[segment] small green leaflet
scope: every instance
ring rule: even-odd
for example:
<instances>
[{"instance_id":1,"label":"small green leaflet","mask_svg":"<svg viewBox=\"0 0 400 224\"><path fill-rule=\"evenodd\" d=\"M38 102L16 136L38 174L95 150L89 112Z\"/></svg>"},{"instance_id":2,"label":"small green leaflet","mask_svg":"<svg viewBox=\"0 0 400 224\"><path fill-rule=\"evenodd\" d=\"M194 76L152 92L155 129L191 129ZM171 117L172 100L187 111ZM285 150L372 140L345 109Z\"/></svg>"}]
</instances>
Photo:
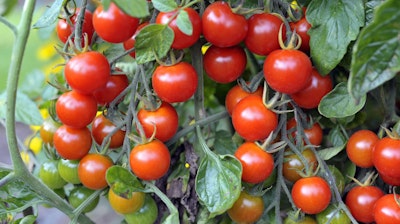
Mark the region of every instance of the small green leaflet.
<instances>
[{"instance_id":1,"label":"small green leaflet","mask_svg":"<svg viewBox=\"0 0 400 224\"><path fill-rule=\"evenodd\" d=\"M144 18L150 15L150 12L149 12L147 0L112 0L119 8L127 14L133 17L138 18Z\"/></svg>"},{"instance_id":2,"label":"small green leaflet","mask_svg":"<svg viewBox=\"0 0 400 224\"><path fill-rule=\"evenodd\" d=\"M152 0L152 5L153 3L154 8L161 12L169 12L174 10L178 7L177 3L173 0Z\"/></svg>"},{"instance_id":3,"label":"small green leaflet","mask_svg":"<svg viewBox=\"0 0 400 224\"><path fill-rule=\"evenodd\" d=\"M21 122L28 125L40 125L43 123L43 119L37 106L29 97L21 92L18 92L17 95L16 102L15 117L16 121ZM5 119L6 115L7 102L6 101L6 94L4 91L0 96L0 119Z\"/></svg>"},{"instance_id":4,"label":"small green leaflet","mask_svg":"<svg viewBox=\"0 0 400 224\"><path fill-rule=\"evenodd\" d=\"M193 27L191 21L190 21L188 13L184 10L180 10L178 15L176 19L176 23L180 31L181 31L185 34L190 36L191 35L193 34Z\"/></svg>"},{"instance_id":5,"label":"small green leaflet","mask_svg":"<svg viewBox=\"0 0 400 224\"><path fill-rule=\"evenodd\" d=\"M33 26L33 28L41 28L46 27L51 25L56 21L58 17L63 4L64 0L55 0L51 6L51 7L47 9L44 13Z\"/></svg>"},{"instance_id":6,"label":"small green leaflet","mask_svg":"<svg viewBox=\"0 0 400 224\"><path fill-rule=\"evenodd\" d=\"M342 151L345 148L346 144L345 144L338 146L329 148L321 149L322 150L317 150L317 153L321 159L326 160L328 160L332 158Z\"/></svg>"},{"instance_id":7,"label":"small green leaflet","mask_svg":"<svg viewBox=\"0 0 400 224\"><path fill-rule=\"evenodd\" d=\"M144 189L142 185L136 176L135 176L127 169L121 166L114 165L108 169L107 170L106 174L106 178L108 185L113 187L114 192L120 195L126 195L130 196L132 192L143 191Z\"/></svg>"},{"instance_id":8,"label":"small green leaflet","mask_svg":"<svg viewBox=\"0 0 400 224\"><path fill-rule=\"evenodd\" d=\"M396 0L388 0L377 7L375 12L374 19L370 24L363 29L354 47L348 86L351 95L356 99L360 98L368 92L396 76L396 75L400 70L400 43L399 39L400 33L400 1Z\"/></svg>"}]
</instances>

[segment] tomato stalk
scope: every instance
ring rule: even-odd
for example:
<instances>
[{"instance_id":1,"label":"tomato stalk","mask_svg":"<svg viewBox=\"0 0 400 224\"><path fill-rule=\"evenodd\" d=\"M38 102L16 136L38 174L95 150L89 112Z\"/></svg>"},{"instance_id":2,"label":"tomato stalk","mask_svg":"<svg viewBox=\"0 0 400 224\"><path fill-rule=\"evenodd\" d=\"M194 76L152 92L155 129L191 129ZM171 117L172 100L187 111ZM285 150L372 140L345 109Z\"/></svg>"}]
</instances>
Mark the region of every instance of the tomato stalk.
<instances>
[{"instance_id":1,"label":"tomato stalk","mask_svg":"<svg viewBox=\"0 0 400 224\"><path fill-rule=\"evenodd\" d=\"M77 20L78 22L74 25L76 25L74 30L75 34L74 40L76 48L81 50L82 49L81 44L82 29L83 25L84 19L83 20L85 13L87 4L87 0L83 0L81 4L81 8L78 14ZM87 38L85 38L84 50L86 47L87 49L88 43Z\"/></svg>"}]
</instances>

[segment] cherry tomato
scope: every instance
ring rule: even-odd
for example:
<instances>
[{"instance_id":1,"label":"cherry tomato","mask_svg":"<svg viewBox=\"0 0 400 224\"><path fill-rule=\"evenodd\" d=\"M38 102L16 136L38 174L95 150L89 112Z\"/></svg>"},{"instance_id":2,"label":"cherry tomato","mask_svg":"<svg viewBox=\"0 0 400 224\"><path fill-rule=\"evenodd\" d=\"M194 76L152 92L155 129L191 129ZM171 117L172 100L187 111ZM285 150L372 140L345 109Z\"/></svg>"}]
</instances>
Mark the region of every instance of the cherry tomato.
<instances>
[{"instance_id":1,"label":"cherry tomato","mask_svg":"<svg viewBox=\"0 0 400 224\"><path fill-rule=\"evenodd\" d=\"M58 160L49 160L42 163L42 164L39 171L39 177L45 185L46 184L49 188L54 189L58 189L64 187L67 183L60 175L58 169Z\"/></svg>"},{"instance_id":2,"label":"cherry tomato","mask_svg":"<svg viewBox=\"0 0 400 224\"><path fill-rule=\"evenodd\" d=\"M150 23L148 22L144 22L140 24L139 25L133 36L127 40L123 42L123 46L125 50L129 50L135 47L136 39L136 37L140 30L144 27ZM128 54L132 57L135 58L136 54L135 55L135 51L133 51Z\"/></svg>"},{"instance_id":3,"label":"cherry tomato","mask_svg":"<svg viewBox=\"0 0 400 224\"><path fill-rule=\"evenodd\" d=\"M266 180L270 176L272 172L274 167L274 163L273 156L261 148L253 142L245 142L235 151L234 156L241 162L243 170L242 173L242 180L246 182L254 184L262 182Z\"/></svg>"},{"instance_id":4,"label":"cherry tomato","mask_svg":"<svg viewBox=\"0 0 400 224\"><path fill-rule=\"evenodd\" d=\"M90 189L97 190L101 189L107 186L106 173L107 169L113 165L113 161L109 157L105 155L97 154L91 153L93 154L88 154L81 159L78 168L78 175L81 182L84 186Z\"/></svg>"},{"instance_id":5,"label":"cherry tomato","mask_svg":"<svg viewBox=\"0 0 400 224\"><path fill-rule=\"evenodd\" d=\"M75 29L75 25L77 21L80 10L81 9L77 8L74 14L69 17L68 19L72 24L74 26L71 26L67 19L59 19L56 28L57 35L61 42L66 43L69 37ZM83 22L82 27L82 41L81 46L84 46L84 41L83 37L86 32L88 39L90 45L92 38L92 37L94 33L94 28L92 22L92 14L89 10L85 10ZM70 39L74 41L74 38Z\"/></svg>"},{"instance_id":6,"label":"cherry tomato","mask_svg":"<svg viewBox=\"0 0 400 224\"><path fill-rule=\"evenodd\" d=\"M372 156L372 160L374 165L378 172L386 176L400 178L400 169L397 168L400 163L400 140L389 138L391 137L384 137L376 142L375 145Z\"/></svg>"},{"instance_id":7,"label":"cherry tomato","mask_svg":"<svg viewBox=\"0 0 400 224\"><path fill-rule=\"evenodd\" d=\"M60 159L58 163L58 168L60 176L67 182L69 183L76 184L80 184L81 182L78 175L78 170L79 160L72 160L64 159Z\"/></svg>"},{"instance_id":8,"label":"cherry tomato","mask_svg":"<svg viewBox=\"0 0 400 224\"><path fill-rule=\"evenodd\" d=\"M77 129L64 125L58 128L54 135L53 141L55 149L60 156L65 159L74 160L78 160L85 156L89 151L92 145L92 139L90 131L87 127Z\"/></svg>"},{"instance_id":9,"label":"cherry tomato","mask_svg":"<svg viewBox=\"0 0 400 224\"><path fill-rule=\"evenodd\" d=\"M311 176L313 177L308 177L302 178L295 182L292 188L291 192L293 201L296 206L303 212L307 214L317 214L321 212L327 208L330 202L331 198L331 194L330 187L326 180L320 177L316 176Z\"/></svg>"},{"instance_id":10,"label":"cherry tomato","mask_svg":"<svg viewBox=\"0 0 400 224\"><path fill-rule=\"evenodd\" d=\"M133 213L127 214L124 215L125 221L129 224L139 224L137 223L144 224L154 224L158 216L158 209L157 205L155 201L151 196L147 195L146 194L144 205L137 211Z\"/></svg>"},{"instance_id":11,"label":"cherry tomato","mask_svg":"<svg viewBox=\"0 0 400 224\"><path fill-rule=\"evenodd\" d=\"M105 106L112 102L120 93L128 87L129 83L129 81L126 75L111 75L106 84L103 88L99 89L92 94L95 98L98 104L101 105ZM118 101L118 102L122 101L123 97Z\"/></svg>"},{"instance_id":12,"label":"cherry tomato","mask_svg":"<svg viewBox=\"0 0 400 224\"><path fill-rule=\"evenodd\" d=\"M192 97L195 92L197 88L198 82L197 73L191 64L184 62L180 62L171 66L167 66L161 65L156 68L152 76L152 85L157 95L164 101L171 103L179 102L183 102L187 100Z\"/></svg>"},{"instance_id":13,"label":"cherry tomato","mask_svg":"<svg viewBox=\"0 0 400 224\"><path fill-rule=\"evenodd\" d=\"M41 126L39 131L41 139L42 139L43 143L52 145L53 143L53 138L54 134L59 127L60 125L51 118L49 118L44 120L42 125Z\"/></svg>"},{"instance_id":14,"label":"cherry tomato","mask_svg":"<svg viewBox=\"0 0 400 224\"><path fill-rule=\"evenodd\" d=\"M264 211L264 203L261 196L255 196L251 195L244 191L242 191L239 197L235 202L233 205L227 212L229 216L234 222L239 223L253 223L260 219Z\"/></svg>"},{"instance_id":15,"label":"cherry tomato","mask_svg":"<svg viewBox=\"0 0 400 224\"><path fill-rule=\"evenodd\" d=\"M121 43L127 40L132 37L136 30L139 25L139 19L130 16L122 11L118 6L111 2L108 9L104 10L103 6L97 7L93 14L93 25L96 32L102 39L108 42L113 43Z\"/></svg>"},{"instance_id":16,"label":"cherry tomato","mask_svg":"<svg viewBox=\"0 0 400 224\"><path fill-rule=\"evenodd\" d=\"M378 199L375 204L373 211L373 213L376 224L400 223L400 207L398 203L400 199L399 195L390 194L386 194Z\"/></svg>"},{"instance_id":17,"label":"cherry tomato","mask_svg":"<svg viewBox=\"0 0 400 224\"><path fill-rule=\"evenodd\" d=\"M340 211L336 204L331 204L323 211L317 214L316 215L317 222L323 224L327 223L334 224L350 224L351 222L350 218L347 215L341 208Z\"/></svg>"},{"instance_id":18,"label":"cherry tomato","mask_svg":"<svg viewBox=\"0 0 400 224\"><path fill-rule=\"evenodd\" d=\"M246 54L243 48L239 46L227 47L221 48L213 45L207 49L203 59L203 64L207 75L213 80L218 83L229 83L238 79L245 70L247 61Z\"/></svg>"},{"instance_id":19,"label":"cherry tomato","mask_svg":"<svg viewBox=\"0 0 400 224\"><path fill-rule=\"evenodd\" d=\"M178 115L174 107L170 104L166 102L162 102L159 108L153 111L148 109L142 108L138 111L137 117L144 130L146 137L150 138L155 130L155 138L156 138L163 142L167 141L173 137L177 131L178 127Z\"/></svg>"},{"instance_id":20,"label":"cherry tomato","mask_svg":"<svg viewBox=\"0 0 400 224\"><path fill-rule=\"evenodd\" d=\"M182 49L187 48L191 46L196 43L200 36L202 31L201 19L198 13L192 8L188 7L182 9L179 8L175 10L168 12L161 12L157 15L156 20L156 24L167 24L173 30L174 34L174 39L171 48L178 49ZM187 14L189 19L192 26L192 33L189 35L182 32L179 28L177 24L177 14L179 10L184 10ZM176 18L171 18L174 17Z\"/></svg>"},{"instance_id":21,"label":"cherry tomato","mask_svg":"<svg viewBox=\"0 0 400 224\"><path fill-rule=\"evenodd\" d=\"M349 159L356 165L364 168L368 168L373 166L373 159L372 161L373 151L374 147L379 138L375 133L369 130L363 129L365 130L359 130L353 133L348 140L346 147L346 151Z\"/></svg>"},{"instance_id":22,"label":"cherry tomato","mask_svg":"<svg viewBox=\"0 0 400 224\"><path fill-rule=\"evenodd\" d=\"M113 209L116 212L120 214L126 214L133 213L137 211L143 206L145 199L145 193L141 192L132 192L131 196L128 199L128 195L121 196L121 195L116 194L112 188L108 191L108 198L110 205Z\"/></svg>"},{"instance_id":23,"label":"cherry tomato","mask_svg":"<svg viewBox=\"0 0 400 224\"><path fill-rule=\"evenodd\" d=\"M243 15L233 13L228 3L223 1L217 1L210 4L205 10L202 16L202 22L203 34L206 40L212 44L221 47L229 47L237 45L245 39L247 33L248 27L246 19Z\"/></svg>"},{"instance_id":24,"label":"cherry tomato","mask_svg":"<svg viewBox=\"0 0 400 224\"><path fill-rule=\"evenodd\" d=\"M319 123L315 122L316 123L313 123L311 127L304 127L304 132L305 136L309 141L311 144L317 146L321 144L323 139L323 131ZM296 129L297 123L294 117L287 121L287 129L288 131L292 129L293 129L291 133L292 137L295 139L296 139L297 131Z\"/></svg>"},{"instance_id":25,"label":"cherry tomato","mask_svg":"<svg viewBox=\"0 0 400 224\"><path fill-rule=\"evenodd\" d=\"M307 86L303 89L291 95L290 95L294 102L300 107L306 109L310 109L317 108L322 98L333 89L332 78L328 75L324 76L320 75L318 71L313 67L311 75L311 80Z\"/></svg>"},{"instance_id":26,"label":"cherry tomato","mask_svg":"<svg viewBox=\"0 0 400 224\"><path fill-rule=\"evenodd\" d=\"M253 141L262 140L268 137L271 132L275 130L278 124L278 118L277 114L270 110L265 106L263 102L262 97L256 95L252 95L246 97L239 102L233 110L232 115L232 123L234 128L241 137L248 141Z\"/></svg>"},{"instance_id":27,"label":"cherry tomato","mask_svg":"<svg viewBox=\"0 0 400 224\"><path fill-rule=\"evenodd\" d=\"M65 79L72 89L84 94L91 94L97 90L105 87L110 76L110 66L108 61L106 57L102 54L98 52L94 51L90 51L81 53L71 58L67 63L64 70Z\"/></svg>"},{"instance_id":28,"label":"cherry tomato","mask_svg":"<svg viewBox=\"0 0 400 224\"><path fill-rule=\"evenodd\" d=\"M394 186L400 186L400 177L396 177L388 176L384 174L378 172L379 174L379 176L386 184Z\"/></svg>"},{"instance_id":29,"label":"cherry tomato","mask_svg":"<svg viewBox=\"0 0 400 224\"><path fill-rule=\"evenodd\" d=\"M307 17L302 17L301 19L295 22L291 22L290 25L291 29L297 33L300 37L302 42L300 48L301 51L305 52L309 52L310 50L310 44L309 46L310 37L308 33L308 31L311 27L306 18Z\"/></svg>"},{"instance_id":30,"label":"cherry tomato","mask_svg":"<svg viewBox=\"0 0 400 224\"><path fill-rule=\"evenodd\" d=\"M136 145L132 150L130 154L130 166L132 171L135 175L141 179L146 180L156 180L160 178L166 174L169 168L171 158L170 153L168 149L160 140L155 139L150 142L142 144Z\"/></svg>"},{"instance_id":31,"label":"cherry tomato","mask_svg":"<svg viewBox=\"0 0 400 224\"><path fill-rule=\"evenodd\" d=\"M258 13L249 17L247 21L248 25L248 31L244 42L247 48L252 52L256 54L265 56L272 52L272 51L280 49L280 45L278 40L280 27L282 26L282 37L286 37L286 28L283 24L283 21L279 17L269 13Z\"/></svg>"},{"instance_id":32,"label":"cherry tomato","mask_svg":"<svg viewBox=\"0 0 400 224\"><path fill-rule=\"evenodd\" d=\"M374 206L377 200L384 195L384 192L379 188L375 186L356 186L349 190L346 196L345 202L348 208L355 219L360 222L366 223L370 223L374 222L374 217L373 212Z\"/></svg>"},{"instance_id":33,"label":"cherry tomato","mask_svg":"<svg viewBox=\"0 0 400 224\"><path fill-rule=\"evenodd\" d=\"M73 208L77 208L79 206L85 201L87 200L89 196L93 194L95 191L91 189L89 189L83 186L76 186L76 187L72 189L70 193L68 198L69 202ZM99 198L101 197L97 196L83 209L83 212L86 213L92 211L97 207L99 200Z\"/></svg>"},{"instance_id":34,"label":"cherry tomato","mask_svg":"<svg viewBox=\"0 0 400 224\"><path fill-rule=\"evenodd\" d=\"M293 94L302 90L307 87L311 79L312 67L311 61L307 55L301 51L292 49L293 50L276 50L270 53L266 58L264 62L263 68L264 76L269 86L276 91L287 94Z\"/></svg>"},{"instance_id":35,"label":"cherry tomato","mask_svg":"<svg viewBox=\"0 0 400 224\"><path fill-rule=\"evenodd\" d=\"M97 111L97 105L96 101L94 97L90 95L84 95L72 90L68 92L64 93L57 99L56 106L56 112L58 117L62 123L71 127L78 128L83 128L90 124L93 120L96 115Z\"/></svg>"},{"instance_id":36,"label":"cherry tomato","mask_svg":"<svg viewBox=\"0 0 400 224\"><path fill-rule=\"evenodd\" d=\"M296 182L298 180L302 178L299 173L304 171L305 167L302 161L297 154L291 153L287 153L284 157L284 161L282 167L282 173L284 177L288 180L292 182ZM312 171L315 171L318 165L318 162L316 156L311 149L308 148L301 152L303 156Z\"/></svg>"},{"instance_id":37,"label":"cherry tomato","mask_svg":"<svg viewBox=\"0 0 400 224\"><path fill-rule=\"evenodd\" d=\"M109 144L109 148L113 149L115 148L122 147L125 136L125 131L124 131L120 129L116 131L114 130L117 128L115 124L110 120L106 118L103 114L99 114L93 121L92 126L92 130L91 128L92 135L97 144L101 145L106 137L115 131L115 133L111 135L110 141Z\"/></svg>"},{"instance_id":38,"label":"cherry tomato","mask_svg":"<svg viewBox=\"0 0 400 224\"><path fill-rule=\"evenodd\" d=\"M242 88L240 85L235 85L227 92L225 100L225 105L226 109L231 116L232 114L233 109L237 104L237 103L241 101L244 98L250 95L255 95L262 96L263 92L263 88L260 86L253 92L251 93Z\"/></svg>"}]
</instances>

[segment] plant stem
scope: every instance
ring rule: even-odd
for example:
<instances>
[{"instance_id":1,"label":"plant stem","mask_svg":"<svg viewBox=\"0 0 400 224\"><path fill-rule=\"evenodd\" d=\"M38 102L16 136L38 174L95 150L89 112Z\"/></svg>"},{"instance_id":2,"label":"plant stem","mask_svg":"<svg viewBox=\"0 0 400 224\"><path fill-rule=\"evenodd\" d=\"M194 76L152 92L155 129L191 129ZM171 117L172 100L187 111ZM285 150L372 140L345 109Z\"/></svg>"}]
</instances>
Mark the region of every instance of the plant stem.
<instances>
[{"instance_id":1,"label":"plant stem","mask_svg":"<svg viewBox=\"0 0 400 224\"><path fill-rule=\"evenodd\" d=\"M1 16L0 17L0 22L7 26L13 33L16 38L18 32L17 30L17 27L15 26L8 20L5 17Z\"/></svg>"},{"instance_id":2,"label":"plant stem","mask_svg":"<svg viewBox=\"0 0 400 224\"><path fill-rule=\"evenodd\" d=\"M198 84L197 89L194 96L195 106L195 119L196 121L202 118L204 118L205 114L204 101L204 86L203 65L203 59L201 49L201 45L200 41L198 41L190 48L192 60L192 64L194 67L198 75Z\"/></svg>"}]
</instances>

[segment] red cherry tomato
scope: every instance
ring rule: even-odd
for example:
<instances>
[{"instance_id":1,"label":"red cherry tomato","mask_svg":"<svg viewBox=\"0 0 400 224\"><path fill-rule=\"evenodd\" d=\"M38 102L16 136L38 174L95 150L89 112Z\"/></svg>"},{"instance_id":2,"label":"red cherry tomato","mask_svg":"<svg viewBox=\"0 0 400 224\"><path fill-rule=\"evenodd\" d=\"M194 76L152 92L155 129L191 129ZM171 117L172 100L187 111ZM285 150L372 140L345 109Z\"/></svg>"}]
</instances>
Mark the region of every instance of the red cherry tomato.
<instances>
[{"instance_id":1,"label":"red cherry tomato","mask_svg":"<svg viewBox=\"0 0 400 224\"><path fill-rule=\"evenodd\" d=\"M65 66L64 75L65 73L65 79L72 89L85 94L91 94L97 90L105 87L108 80L110 76L110 66L108 61L106 57L102 54L93 50L88 52L82 53L75 56L70 59Z\"/></svg>"},{"instance_id":2,"label":"red cherry tomato","mask_svg":"<svg viewBox=\"0 0 400 224\"><path fill-rule=\"evenodd\" d=\"M173 106L166 102L162 102L159 108L153 111L142 108L138 111L137 117L144 130L146 137L152 136L153 132L156 131L155 138L159 139L160 141L165 142L174 136L178 128L178 114ZM156 128L156 130L153 129Z\"/></svg>"},{"instance_id":3,"label":"red cherry tomato","mask_svg":"<svg viewBox=\"0 0 400 224\"><path fill-rule=\"evenodd\" d=\"M129 81L126 75L111 75L106 84L105 87L102 88L94 92L93 95L99 105L107 105L113 101L120 93L128 87L129 83ZM119 100L119 101L123 101L123 97Z\"/></svg>"},{"instance_id":4,"label":"red cherry tomato","mask_svg":"<svg viewBox=\"0 0 400 224\"><path fill-rule=\"evenodd\" d=\"M241 15L233 13L230 7L227 2L221 1L216 1L208 6L205 10L202 16L202 22L203 34L206 40L210 42L210 43L219 47L229 47L237 45L245 39L247 33L248 27L247 22L245 17Z\"/></svg>"},{"instance_id":5,"label":"red cherry tomato","mask_svg":"<svg viewBox=\"0 0 400 224\"><path fill-rule=\"evenodd\" d=\"M375 167L378 171L380 173L383 175L395 178L400 178L400 171L399 167L400 161L400 140L396 139L393 139L389 137L384 137L376 142L375 145L372 156L372 160Z\"/></svg>"},{"instance_id":6,"label":"red cherry tomato","mask_svg":"<svg viewBox=\"0 0 400 224\"><path fill-rule=\"evenodd\" d=\"M271 174L273 170L274 166L274 161L272 155L265 151L253 142L245 142L235 151L234 156L241 162L243 170L242 175L242 180L248 183L257 184L255 183L260 183L266 180Z\"/></svg>"},{"instance_id":7,"label":"red cherry tomato","mask_svg":"<svg viewBox=\"0 0 400 224\"><path fill-rule=\"evenodd\" d=\"M292 198L295 205L303 212L307 214L316 214L321 212L327 208L330 203L331 197L331 193L329 184L323 178L316 176L311 177L307 177L299 179L298 181L294 183L291 194L292 194Z\"/></svg>"},{"instance_id":8,"label":"red cherry tomato","mask_svg":"<svg viewBox=\"0 0 400 224\"><path fill-rule=\"evenodd\" d=\"M299 20L295 22L290 23L290 25L291 29L297 33L300 37L302 41L300 48L301 51L305 52L309 52L310 50L310 44L309 46L310 36L308 35L308 31L311 27L311 24L309 24L305 16Z\"/></svg>"},{"instance_id":9,"label":"red cherry tomato","mask_svg":"<svg viewBox=\"0 0 400 224\"><path fill-rule=\"evenodd\" d=\"M227 212L230 218L236 223L254 223L260 219L264 211L264 204L263 200L261 196L255 196L251 195L244 191L242 191L239 197L235 202L233 205Z\"/></svg>"},{"instance_id":10,"label":"red cherry tomato","mask_svg":"<svg viewBox=\"0 0 400 224\"><path fill-rule=\"evenodd\" d=\"M221 83L229 83L239 78L244 71L246 67L247 61L246 54L243 48L239 46L227 47L221 48L216 46L212 46L207 49L203 59L204 68L207 74L210 78L216 82Z\"/></svg>"},{"instance_id":11,"label":"red cherry tomato","mask_svg":"<svg viewBox=\"0 0 400 224\"><path fill-rule=\"evenodd\" d=\"M108 156L99 154L88 154L82 158L78 166L78 175L81 182L84 186L90 189L94 190L98 190L108 186L106 179L106 173L107 169L113 165L113 162Z\"/></svg>"},{"instance_id":12,"label":"red cherry tomato","mask_svg":"<svg viewBox=\"0 0 400 224\"><path fill-rule=\"evenodd\" d=\"M278 40L280 27L282 26L282 37L286 37L286 28L283 24L283 21L279 17L269 13L260 13L252 15L247 21L248 25L248 30L245 41L244 41L247 48L252 52L256 54L265 56L272 52L272 51L280 49L280 45Z\"/></svg>"},{"instance_id":13,"label":"red cherry tomato","mask_svg":"<svg viewBox=\"0 0 400 224\"><path fill-rule=\"evenodd\" d=\"M394 177L383 174L378 172L379 174L379 176L386 184L394 186L400 186L400 177Z\"/></svg>"},{"instance_id":14,"label":"red cherry tomato","mask_svg":"<svg viewBox=\"0 0 400 224\"><path fill-rule=\"evenodd\" d=\"M193 8L188 7L183 9L178 9L168 12L161 12L157 15L156 20L156 24L167 24L173 30L174 34L174 39L171 48L178 49L182 49L187 48L193 45L199 38L201 34L202 28L201 19L199 15ZM177 16L171 20L172 17L177 15L178 10L184 10L188 15L190 21L192 25L192 34L188 35L184 33L179 29L176 20Z\"/></svg>"},{"instance_id":15,"label":"red cherry tomato","mask_svg":"<svg viewBox=\"0 0 400 224\"><path fill-rule=\"evenodd\" d=\"M76 160L80 159L86 155L89 151L92 145L92 139L90 131L87 127L77 129L65 125L61 125L54 134L53 141L54 146L57 152L62 158L70 160Z\"/></svg>"},{"instance_id":16,"label":"red cherry tomato","mask_svg":"<svg viewBox=\"0 0 400 224\"><path fill-rule=\"evenodd\" d=\"M85 127L90 124L96 115L97 111L97 105L96 101L94 97L90 95L84 95L72 90L68 92L64 93L57 99L56 106L56 112L58 117L63 124L76 128L81 128Z\"/></svg>"},{"instance_id":17,"label":"red cherry tomato","mask_svg":"<svg viewBox=\"0 0 400 224\"><path fill-rule=\"evenodd\" d=\"M71 26L67 19L62 19L58 20L57 26L56 29L57 35L61 42L66 43L70 35L71 35L75 28L75 26L80 9L78 8L74 14L69 18L73 26ZM85 11L82 28L82 47L84 43L84 41L83 37L86 32L88 39L90 45L92 38L94 32L94 28L92 22L92 14L89 10L85 10ZM74 38L70 39L74 41Z\"/></svg>"},{"instance_id":18,"label":"red cherry tomato","mask_svg":"<svg viewBox=\"0 0 400 224\"><path fill-rule=\"evenodd\" d=\"M263 88L261 86L256 89L257 90L252 93L251 93L245 90L239 85L235 85L230 89L226 95L225 102L225 106L229 114L232 115L233 108L237 105L237 103L241 101L244 98L250 95L255 95L262 96L263 92Z\"/></svg>"},{"instance_id":19,"label":"red cherry tomato","mask_svg":"<svg viewBox=\"0 0 400 224\"><path fill-rule=\"evenodd\" d=\"M136 30L139 24L139 19L130 16L126 14L113 3L111 3L108 9L104 10L103 6L97 7L93 14L93 25L96 32L102 39L108 42L113 43L121 43L127 40L132 37Z\"/></svg>"},{"instance_id":20,"label":"red cherry tomato","mask_svg":"<svg viewBox=\"0 0 400 224\"><path fill-rule=\"evenodd\" d=\"M308 139L311 144L317 146L321 144L323 139L323 131L319 123L315 122L316 123L313 123L311 127L304 127L304 133L306 138ZM287 129L288 131L292 129L291 136L292 134L293 139L296 139L297 132L296 128L297 124L297 122L294 117L287 121Z\"/></svg>"},{"instance_id":21,"label":"red cherry tomato","mask_svg":"<svg viewBox=\"0 0 400 224\"><path fill-rule=\"evenodd\" d=\"M322 77L314 67L311 74L311 80L307 86L303 89L291 95L291 97L296 104L300 107L306 109L310 109L317 108L322 98L333 89L333 85L331 77L328 75Z\"/></svg>"},{"instance_id":22,"label":"red cherry tomato","mask_svg":"<svg viewBox=\"0 0 400 224\"><path fill-rule=\"evenodd\" d=\"M312 67L311 61L307 55L301 51L292 49L293 50L276 50L270 53L265 59L263 68L264 76L269 86L276 91L287 94L293 94L302 90L307 87L311 79Z\"/></svg>"},{"instance_id":23,"label":"red cherry tomato","mask_svg":"<svg viewBox=\"0 0 400 224\"><path fill-rule=\"evenodd\" d=\"M386 194L378 199L375 204L373 211L373 213L376 224L379 224L400 223L400 207L398 203L398 200L400 200L400 198L398 194L394 195L395 194Z\"/></svg>"},{"instance_id":24,"label":"red cherry tomato","mask_svg":"<svg viewBox=\"0 0 400 224\"><path fill-rule=\"evenodd\" d=\"M180 62L170 66L166 66L162 65L158 66L153 73L152 78L152 85L157 95L164 101L171 103L179 102L183 102L191 98L197 89L198 81L197 73L191 64L184 62Z\"/></svg>"},{"instance_id":25,"label":"red cherry tomato","mask_svg":"<svg viewBox=\"0 0 400 224\"><path fill-rule=\"evenodd\" d=\"M232 115L232 123L234 128L241 137L248 141L253 141L262 140L268 137L273 130L277 127L278 123L278 118L277 114L270 110L265 106L263 102L262 97L256 95L252 95L246 97L239 102L233 110Z\"/></svg>"},{"instance_id":26,"label":"red cherry tomato","mask_svg":"<svg viewBox=\"0 0 400 224\"><path fill-rule=\"evenodd\" d=\"M97 116L96 116L92 124L92 135L97 144L101 145L106 137L112 133L110 132L115 132L116 126L112 121L108 119L102 114L101 114ZM109 144L109 148L117 148L122 146L125 136L125 131L124 131L120 129L113 134L111 136Z\"/></svg>"},{"instance_id":27,"label":"red cherry tomato","mask_svg":"<svg viewBox=\"0 0 400 224\"><path fill-rule=\"evenodd\" d=\"M149 22L145 22L140 24L139 25L133 36L127 40L123 42L123 46L125 50L129 50L133 48L134 48L136 41L136 39L135 39L140 30L144 27L149 24ZM135 51L133 51L128 54L132 57L135 58Z\"/></svg>"},{"instance_id":28,"label":"red cherry tomato","mask_svg":"<svg viewBox=\"0 0 400 224\"><path fill-rule=\"evenodd\" d=\"M346 147L346 151L349 159L356 165L364 168L368 168L373 166L373 161L372 159L374 147L379 138L375 133L369 130L358 130L351 135L347 143Z\"/></svg>"}]
</instances>

